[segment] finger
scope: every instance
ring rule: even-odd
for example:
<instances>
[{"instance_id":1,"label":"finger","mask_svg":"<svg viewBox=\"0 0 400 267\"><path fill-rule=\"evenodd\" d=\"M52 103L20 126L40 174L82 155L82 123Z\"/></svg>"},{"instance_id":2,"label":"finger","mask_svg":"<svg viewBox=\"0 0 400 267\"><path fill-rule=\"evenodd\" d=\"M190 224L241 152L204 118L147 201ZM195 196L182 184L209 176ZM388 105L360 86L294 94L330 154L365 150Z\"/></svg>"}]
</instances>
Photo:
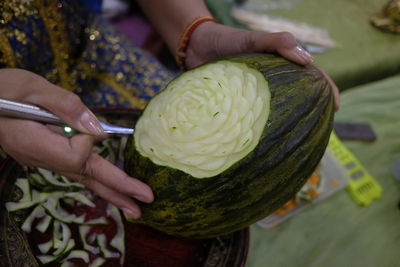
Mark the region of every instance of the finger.
<instances>
[{"instance_id":1,"label":"finger","mask_svg":"<svg viewBox=\"0 0 400 267\"><path fill-rule=\"evenodd\" d=\"M269 52L275 52L292 61L299 64L304 65L308 64L313 62L313 57L302 47L300 45L292 34L287 32L270 33L254 32L253 35L253 39L255 52L262 52L260 51Z\"/></svg>"},{"instance_id":2,"label":"finger","mask_svg":"<svg viewBox=\"0 0 400 267\"><path fill-rule=\"evenodd\" d=\"M124 212L126 216L137 219L141 216L141 212L139 207L130 197L110 188L91 178L76 174L72 173L63 173L61 174L71 179L79 182L83 184L88 188L94 192L99 196L105 200L111 203L119 208Z\"/></svg>"},{"instance_id":3,"label":"finger","mask_svg":"<svg viewBox=\"0 0 400 267\"><path fill-rule=\"evenodd\" d=\"M333 93L333 99L334 103L335 111L338 111L340 107L340 95L339 90L335 83L328 77L328 81L331 87L331 89Z\"/></svg>"},{"instance_id":4,"label":"finger","mask_svg":"<svg viewBox=\"0 0 400 267\"><path fill-rule=\"evenodd\" d=\"M104 159L100 156L92 152L87 161L84 169L81 174L90 177L104 185L118 192L135 198L141 201L149 203L153 201L154 197L152 191L149 186L142 182L129 176L119 168L113 164Z\"/></svg>"},{"instance_id":5,"label":"finger","mask_svg":"<svg viewBox=\"0 0 400 267\"><path fill-rule=\"evenodd\" d=\"M77 134L70 138L68 138L52 132L47 134L41 135L34 134L33 140L38 140L35 145L30 148L36 155L40 155L42 160L50 169L58 172L63 171L72 171L79 172L85 164L86 160L92 152L92 150L94 139L92 136L84 134ZM41 144L39 140L40 136L45 140L45 144Z\"/></svg>"},{"instance_id":6,"label":"finger","mask_svg":"<svg viewBox=\"0 0 400 267\"><path fill-rule=\"evenodd\" d=\"M94 140L93 136L81 134L76 135L71 138L67 138L59 134L49 130L47 126L31 121L19 120L7 118L1 118L2 128L7 130L1 132L2 145L8 153L10 153L16 158L24 157L24 162L40 167L50 169L56 171L74 171L79 172L91 153ZM26 138L26 132L29 132L29 138Z\"/></svg>"},{"instance_id":7,"label":"finger","mask_svg":"<svg viewBox=\"0 0 400 267\"><path fill-rule=\"evenodd\" d=\"M335 111L338 111L340 106L340 91L336 84L326 72L318 66L314 65L323 75L328 82L331 88L333 95L333 99L334 103Z\"/></svg>"},{"instance_id":8,"label":"finger","mask_svg":"<svg viewBox=\"0 0 400 267\"><path fill-rule=\"evenodd\" d=\"M80 132L99 136L104 135L104 131L101 126L98 120L95 116L82 102L78 96L72 93L62 89L54 85L50 85L54 87L51 93L47 92L51 96L43 97L46 92L41 92L34 96L41 100L36 102L55 114L65 121L69 125ZM64 99L61 102L60 99Z\"/></svg>"},{"instance_id":9,"label":"finger","mask_svg":"<svg viewBox=\"0 0 400 267\"><path fill-rule=\"evenodd\" d=\"M20 70L24 75L29 76L20 86L27 87L27 92L23 94L23 98L26 102L40 106L54 113L75 129L81 132L96 135L103 135L104 132L98 120L89 109L85 106L77 95L53 84L38 75L28 72L24 72Z\"/></svg>"}]
</instances>

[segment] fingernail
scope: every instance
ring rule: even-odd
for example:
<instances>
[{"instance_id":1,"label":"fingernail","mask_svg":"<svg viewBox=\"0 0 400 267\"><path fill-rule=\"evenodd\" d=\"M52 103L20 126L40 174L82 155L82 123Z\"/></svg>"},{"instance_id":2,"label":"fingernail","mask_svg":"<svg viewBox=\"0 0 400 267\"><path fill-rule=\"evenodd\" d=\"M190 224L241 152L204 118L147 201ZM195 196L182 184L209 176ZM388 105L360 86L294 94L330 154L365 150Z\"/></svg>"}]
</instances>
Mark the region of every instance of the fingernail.
<instances>
[{"instance_id":1,"label":"fingernail","mask_svg":"<svg viewBox=\"0 0 400 267\"><path fill-rule=\"evenodd\" d=\"M151 200L147 197L140 195L135 195L134 198L142 202L146 202L146 203L150 201Z\"/></svg>"},{"instance_id":2,"label":"fingernail","mask_svg":"<svg viewBox=\"0 0 400 267\"><path fill-rule=\"evenodd\" d=\"M84 128L86 128L88 132L96 135L100 135L104 133L104 131L103 129L94 115L90 112L86 111L81 115L80 122Z\"/></svg>"},{"instance_id":3,"label":"fingernail","mask_svg":"<svg viewBox=\"0 0 400 267\"><path fill-rule=\"evenodd\" d=\"M140 218L139 217L137 213L132 210L128 208L121 208L121 209L123 212L125 216L128 221L132 221L132 220Z\"/></svg>"},{"instance_id":4,"label":"fingernail","mask_svg":"<svg viewBox=\"0 0 400 267\"><path fill-rule=\"evenodd\" d=\"M302 58L306 61L309 62L313 62L314 60L311 54L302 47L301 46L298 46L295 48L295 52Z\"/></svg>"}]
</instances>

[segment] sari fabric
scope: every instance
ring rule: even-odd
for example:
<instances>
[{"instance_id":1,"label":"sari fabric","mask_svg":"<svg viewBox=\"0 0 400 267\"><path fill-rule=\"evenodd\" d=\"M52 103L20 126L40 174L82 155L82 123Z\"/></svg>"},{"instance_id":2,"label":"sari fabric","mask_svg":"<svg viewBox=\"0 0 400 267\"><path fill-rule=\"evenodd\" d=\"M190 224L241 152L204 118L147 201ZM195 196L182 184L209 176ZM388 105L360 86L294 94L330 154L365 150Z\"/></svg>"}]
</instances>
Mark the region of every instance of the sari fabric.
<instances>
[{"instance_id":1,"label":"sari fabric","mask_svg":"<svg viewBox=\"0 0 400 267\"><path fill-rule=\"evenodd\" d=\"M134 44L107 21L96 14L90 12L82 2L71 0L67 1L45 0L18 0L14 1L0 1L0 68L20 68L31 71L42 76L51 82L79 94L84 102L91 107L106 107L113 106L143 108L150 99L171 80L174 74L164 67L153 57Z\"/></svg>"},{"instance_id":2,"label":"sari fabric","mask_svg":"<svg viewBox=\"0 0 400 267\"><path fill-rule=\"evenodd\" d=\"M171 80L175 74L170 71L158 62L156 58L147 53L116 29L107 21L87 7L84 3L74 0L63 1L59 0L16 0L10 1L0 0L0 68L21 68L35 73L58 85L63 88L74 92L80 96L84 103L90 107L131 107L143 110L149 100ZM0 159L6 157L0 148Z\"/></svg>"}]
</instances>

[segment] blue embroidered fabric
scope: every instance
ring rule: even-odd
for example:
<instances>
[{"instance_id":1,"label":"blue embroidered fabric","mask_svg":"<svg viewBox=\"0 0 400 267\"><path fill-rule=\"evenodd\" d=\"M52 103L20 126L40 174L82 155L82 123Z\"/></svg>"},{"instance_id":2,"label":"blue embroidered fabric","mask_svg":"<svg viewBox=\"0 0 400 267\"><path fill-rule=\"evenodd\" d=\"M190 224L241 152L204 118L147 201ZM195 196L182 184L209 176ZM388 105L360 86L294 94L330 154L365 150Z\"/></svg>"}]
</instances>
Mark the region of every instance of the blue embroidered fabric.
<instances>
[{"instance_id":1,"label":"blue embroidered fabric","mask_svg":"<svg viewBox=\"0 0 400 267\"><path fill-rule=\"evenodd\" d=\"M83 4L79 1L34 0L30 1L0 1L0 68L13 67L25 69L36 73L66 89L76 92L90 106L130 106L142 109L150 98L162 88L174 75L153 57L134 44L105 20L92 12Z\"/></svg>"},{"instance_id":2,"label":"blue embroidered fabric","mask_svg":"<svg viewBox=\"0 0 400 267\"><path fill-rule=\"evenodd\" d=\"M83 3L90 8L93 12L97 13L101 13L102 3L104 1L100 0L79 0Z\"/></svg>"}]
</instances>

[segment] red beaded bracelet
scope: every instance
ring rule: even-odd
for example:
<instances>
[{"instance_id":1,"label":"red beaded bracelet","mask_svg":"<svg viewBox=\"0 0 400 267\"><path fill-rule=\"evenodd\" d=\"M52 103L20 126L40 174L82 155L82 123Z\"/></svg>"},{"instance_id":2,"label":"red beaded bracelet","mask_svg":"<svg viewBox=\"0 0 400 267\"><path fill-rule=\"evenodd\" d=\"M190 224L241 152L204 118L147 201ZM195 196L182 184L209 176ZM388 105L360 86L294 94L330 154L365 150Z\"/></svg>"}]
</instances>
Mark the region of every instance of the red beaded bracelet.
<instances>
[{"instance_id":1,"label":"red beaded bracelet","mask_svg":"<svg viewBox=\"0 0 400 267\"><path fill-rule=\"evenodd\" d=\"M186 52L190 38L195 29L200 25L205 22L210 22L208 21L217 22L215 19L209 16L203 16L195 19L189 24L187 25L182 33L177 46L176 55L176 61L179 67L183 70L187 69L186 68L185 64Z\"/></svg>"}]
</instances>

